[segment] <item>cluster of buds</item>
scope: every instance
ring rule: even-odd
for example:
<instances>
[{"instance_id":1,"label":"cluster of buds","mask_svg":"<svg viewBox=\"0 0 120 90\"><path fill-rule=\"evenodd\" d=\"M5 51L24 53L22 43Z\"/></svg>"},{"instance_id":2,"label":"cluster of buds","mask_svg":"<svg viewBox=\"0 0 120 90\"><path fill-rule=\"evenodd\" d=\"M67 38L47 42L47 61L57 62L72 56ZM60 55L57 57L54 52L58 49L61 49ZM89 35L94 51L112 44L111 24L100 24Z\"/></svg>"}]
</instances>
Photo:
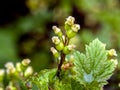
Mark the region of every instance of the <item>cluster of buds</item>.
<instances>
[{"instance_id":1,"label":"cluster of buds","mask_svg":"<svg viewBox=\"0 0 120 90\"><path fill-rule=\"evenodd\" d=\"M27 66L30 64L30 60L29 59L25 59L21 62L17 62L15 66L14 65L12 62L9 62L5 64L6 70L7 75L9 76L10 75L14 75L18 77L19 77L19 75L23 77L27 77L33 73L33 70L31 66Z\"/></svg>"},{"instance_id":2,"label":"cluster of buds","mask_svg":"<svg viewBox=\"0 0 120 90\"><path fill-rule=\"evenodd\" d=\"M108 55L112 57L115 56L117 56L116 50L115 49L112 49L108 50Z\"/></svg>"},{"instance_id":3,"label":"cluster of buds","mask_svg":"<svg viewBox=\"0 0 120 90\"><path fill-rule=\"evenodd\" d=\"M75 18L71 16L69 16L66 20L65 24L65 28L66 32L68 38L70 38L74 37L80 28L80 25L78 24L73 23L75 22Z\"/></svg>"},{"instance_id":4,"label":"cluster of buds","mask_svg":"<svg viewBox=\"0 0 120 90\"><path fill-rule=\"evenodd\" d=\"M17 71L16 70L12 62L7 62L5 65L6 69L6 72L8 75L13 74Z\"/></svg>"},{"instance_id":5,"label":"cluster of buds","mask_svg":"<svg viewBox=\"0 0 120 90\"><path fill-rule=\"evenodd\" d=\"M69 70L72 66L73 68L73 63L72 62L68 62L64 64L60 67L64 70Z\"/></svg>"},{"instance_id":6,"label":"cluster of buds","mask_svg":"<svg viewBox=\"0 0 120 90\"><path fill-rule=\"evenodd\" d=\"M55 45L55 47L51 47L51 50L54 56L57 58L59 57L59 55L61 52L65 54L69 54L73 49L74 51L75 45L71 44L69 44L69 40L74 37L80 28L79 24L75 24L74 21L75 23L75 18L71 16L70 16L66 19L65 24L65 30L62 30L56 26L53 26L52 28L54 32L54 33L57 35L52 37L52 41Z\"/></svg>"},{"instance_id":7,"label":"cluster of buds","mask_svg":"<svg viewBox=\"0 0 120 90\"><path fill-rule=\"evenodd\" d=\"M108 51L108 57L110 60L110 61L114 63L115 67L119 64L118 63L117 59L114 58L118 55L117 54L115 49L111 49L109 50Z\"/></svg>"},{"instance_id":8,"label":"cluster of buds","mask_svg":"<svg viewBox=\"0 0 120 90\"><path fill-rule=\"evenodd\" d=\"M14 81L18 79L22 80L28 77L33 74L33 68L30 66L29 65L31 61L29 59L25 59L21 62L17 62L15 66L12 62L8 62L5 64L5 68L7 69L0 69L0 83L3 83L3 81L5 78L12 81L9 82L9 84L6 88L6 90L18 90L14 87L16 86L13 86L13 84L12 79ZM4 90L3 86L0 86L0 90ZM5 77L6 76L8 77Z\"/></svg>"}]
</instances>

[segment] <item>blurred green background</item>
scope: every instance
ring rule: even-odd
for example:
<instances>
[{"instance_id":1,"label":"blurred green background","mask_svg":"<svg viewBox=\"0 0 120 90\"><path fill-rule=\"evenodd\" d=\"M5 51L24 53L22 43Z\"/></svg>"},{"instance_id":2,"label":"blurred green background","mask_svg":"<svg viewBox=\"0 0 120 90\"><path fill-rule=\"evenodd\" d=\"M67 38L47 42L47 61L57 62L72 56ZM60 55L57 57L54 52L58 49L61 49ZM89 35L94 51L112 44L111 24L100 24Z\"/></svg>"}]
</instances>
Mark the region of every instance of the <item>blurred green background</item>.
<instances>
[{"instance_id":1,"label":"blurred green background","mask_svg":"<svg viewBox=\"0 0 120 90\"><path fill-rule=\"evenodd\" d=\"M76 23L78 23L81 25L81 29L78 34L74 39L74 43L77 45L77 49L81 51L84 51L84 45L89 43L91 41L96 38L98 38L103 42L107 44L107 49L114 48L117 50L118 56L118 62L120 59L120 0L1 0L0 3L0 67L2 68L6 62L11 61L15 63L15 62L20 61L25 58L29 58L33 62L30 64L34 67L35 71L39 71L42 69L47 68L51 68L55 66L54 60L49 48L52 46L51 40L52 34L53 36L52 26L55 25L62 27L62 25L64 25L65 18L69 16L70 15L76 18ZM118 67L115 72L115 73L109 81L109 84L105 86L105 90L120 90L120 62L118 66Z\"/></svg>"}]
</instances>

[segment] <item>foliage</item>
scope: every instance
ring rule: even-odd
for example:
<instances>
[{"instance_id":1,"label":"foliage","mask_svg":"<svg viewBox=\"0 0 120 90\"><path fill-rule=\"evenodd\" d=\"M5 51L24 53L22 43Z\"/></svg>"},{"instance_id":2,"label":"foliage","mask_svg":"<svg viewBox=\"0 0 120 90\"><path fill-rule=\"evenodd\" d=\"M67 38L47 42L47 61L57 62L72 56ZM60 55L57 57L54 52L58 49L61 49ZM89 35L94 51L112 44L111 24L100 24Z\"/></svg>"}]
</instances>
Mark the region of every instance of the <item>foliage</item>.
<instances>
[{"instance_id":1,"label":"foliage","mask_svg":"<svg viewBox=\"0 0 120 90\"><path fill-rule=\"evenodd\" d=\"M119 19L120 13L120 1L118 0L90 0L92 1L86 0L23 0L27 2L27 6L30 10L30 12L25 16L21 17L17 18L15 22L11 22L7 25L0 27L0 67L2 68L7 61L17 62L24 58L28 58L29 57L32 61L31 65L32 65L36 72L37 71L38 71L45 68L51 68L56 66L56 63L53 63L54 61L52 56L49 51L49 47L51 46L50 40L51 34L52 36L51 27L54 24L59 25L63 24L64 18L68 16L68 15L72 15L76 18L76 22L80 24L81 25L81 29L78 33L76 37L72 38L71 42L75 44L77 49L81 51L79 52L84 52L84 44L87 44L96 38L97 38L104 43L106 43L107 49L111 48L115 48L118 54L118 61L119 63L120 55L119 51L120 49L120 34L119 36L120 30L119 24L120 22L120 17ZM120 67L120 63L117 64L119 64L115 72L115 74L109 81L109 87L108 85L104 88L108 90L112 89L115 90L119 90L120 88L118 85L120 81L119 75ZM16 16L18 17L20 15L16 14L15 13L15 18ZM12 15L14 10L10 11ZM4 11L7 12L6 8ZM6 19L9 17L8 15ZM57 62L56 58L55 61Z\"/></svg>"},{"instance_id":2,"label":"foliage","mask_svg":"<svg viewBox=\"0 0 120 90\"><path fill-rule=\"evenodd\" d=\"M95 90L99 89L99 87L104 87L102 86L107 84L106 80L109 79L112 74L112 71L113 73L115 66L116 68L116 60L112 61L112 60L108 58L107 53L107 51L105 49L105 45L102 43L97 39L96 39L91 43L88 45L90 46L86 45L86 52L85 54L78 52L78 51L74 53L75 58L75 62L74 62L76 67L75 68L75 69L77 73L76 79L82 84L91 90L94 90L92 89L96 88Z\"/></svg>"},{"instance_id":3,"label":"foliage","mask_svg":"<svg viewBox=\"0 0 120 90\"><path fill-rule=\"evenodd\" d=\"M114 49L108 50L104 47L107 46L97 39L93 40L89 45L86 45L85 50L85 54L78 51L74 49L75 45L70 43L71 38L75 37L75 36L80 28L79 24L75 24L75 18L71 16L69 16L66 20L64 30L62 30L56 26L53 26L53 30L56 35L52 37L52 42L54 43L54 47L51 47L51 50L56 60L57 58L58 67L54 69L47 69L43 70L38 73L37 72L33 74L33 70L31 66L27 66L30 62L30 60L29 59L25 59L21 62L16 63L15 67L12 62L9 62L5 64L6 69L1 69L0 72L0 89L2 90L6 89L7 90L23 90L21 89L28 90L26 89L31 90L29 89L36 90L99 90L103 89L103 86L107 84L107 80L111 77L117 65L117 61L116 57L117 55L115 50ZM3 82L7 80L9 82Z\"/></svg>"}]
</instances>

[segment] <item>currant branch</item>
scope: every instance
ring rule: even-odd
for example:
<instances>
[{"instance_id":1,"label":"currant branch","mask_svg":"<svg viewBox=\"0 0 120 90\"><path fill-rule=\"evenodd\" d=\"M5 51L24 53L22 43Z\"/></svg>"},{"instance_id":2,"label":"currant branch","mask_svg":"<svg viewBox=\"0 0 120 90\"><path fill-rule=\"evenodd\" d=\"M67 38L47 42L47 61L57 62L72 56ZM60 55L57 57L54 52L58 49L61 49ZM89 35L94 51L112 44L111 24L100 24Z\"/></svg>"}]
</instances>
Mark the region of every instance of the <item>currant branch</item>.
<instances>
[{"instance_id":1,"label":"currant branch","mask_svg":"<svg viewBox=\"0 0 120 90\"><path fill-rule=\"evenodd\" d=\"M75 47L75 45L71 44L69 44L70 39L74 37L80 28L80 27L79 25L74 23L75 22L75 18L71 16L70 16L66 19L65 24L65 30L62 30L56 26L53 26L54 33L58 36L53 36L52 39L52 41L55 45L55 47L51 47L51 50L55 58L58 58L56 59L60 61L57 62L59 62L58 66L57 73L56 73L59 78L60 78L61 67L65 61L65 59L66 55L70 53Z\"/></svg>"}]
</instances>

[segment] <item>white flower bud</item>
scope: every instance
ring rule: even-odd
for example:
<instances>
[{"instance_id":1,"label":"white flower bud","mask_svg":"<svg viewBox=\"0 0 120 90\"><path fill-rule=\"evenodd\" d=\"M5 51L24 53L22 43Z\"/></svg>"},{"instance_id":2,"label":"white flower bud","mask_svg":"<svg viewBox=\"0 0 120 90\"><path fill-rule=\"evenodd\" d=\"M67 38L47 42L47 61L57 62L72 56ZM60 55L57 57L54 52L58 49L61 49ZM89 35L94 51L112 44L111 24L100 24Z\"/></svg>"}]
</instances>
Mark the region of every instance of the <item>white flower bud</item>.
<instances>
[{"instance_id":1,"label":"white flower bud","mask_svg":"<svg viewBox=\"0 0 120 90\"><path fill-rule=\"evenodd\" d=\"M57 57L59 56L58 51L53 47L50 48L50 49L54 56Z\"/></svg>"},{"instance_id":2,"label":"white flower bud","mask_svg":"<svg viewBox=\"0 0 120 90\"><path fill-rule=\"evenodd\" d=\"M57 36L53 36L52 38L52 42L55 44L59 44L60 42L59 38Z\"/></svg>"},{"instance_id":3,"label":"white flower bud","mask_svg":"<svg viewBox=\"0 0 120 90\"><path fill-rule=\"evenodd\" d=\"M30 63L31 62L30 59L23 59L22 64L24 66L28 66Z\"/></svg>"},{"instance_id":4,"label":"white flower bud","mask_svg":"<svg viewBox=\"0 0 120 90\"><path fill-rule=\"evenodd\" d=\"M12 69L7 69L6 72L8 74L13 74L17 71L16 70L15 68L10 68Z\"/></svg>"},{"instance_id":5,"label":"white flower bud","mask_svg":"<svg viewBox=\"0 0 120 90\"><path fill-rule=\"evenodd\" d=\"M74 32L78 32L79 28L80 30L80 25L78 24L74 24L71 28Z\"/></svg>"},{"instance_id":6,"label":"white flower bud","mask_svg":"<svg viewBox=\"0 0 120 90\"><path fill-rule=\"evenodd\" d=\"M117 54L115 50L116 49L112 49L108 51L108 55L111 56L117 56Z\"/></svg>"},{"instance_id":7,"label":"white flower bud","mask_svg":"<svg viewBox=\"0 0 120 90\"><path fill-rule=\"evenodd\" d=\"M57 50L53 47L51 47L50 50L51 50L53 54L57 53Z\"/></svg>"},{"instance_id":8,"label":"white flower bud","mask_svg":"<svg viewBox=\"0 0 120 90\"><path fill-rule=\"evenodd\" d=\"M28 66L24 73L25 78L26 77L33 74L33 69L30 65L29 68Z\"/></svg>"},{"instance_id":9,"label":"white flower bud","mask_svg":"<svg viewBox=\"0 0 120 90\"><path fill-rule=\"evenodd\" d=\"M12 62L7 62L5 65L5 67L9 69L14 68L14 66Z\"/></svg>"},{"instance_id":10,"label":"white flower bud","mask_svg":"<svg viewBox=\"0 0 120 90\"><path fill-rule=\"evenodd\" d=\"M16 70L12 62L9 62L5 64L6 69L7 68L6 72L8 73L6 74L12 74L16 72Z\"/></svg>"},{"instance_id":11,"label":"white flower bud","mask_svg":"<svg viewBox=\"0 0 120 90\"><path fill-rule=\"evenodd\" d=\"M75 18L71 16L69 16L66 20L65 24L72 25L74 24Z\"/></svg>"},{"instance_id":12,"label":"white flower bud","mask_svg":"<svg viewBox=\"0 0 120 90\"><path fill-rule=\"evenodd\" d=\"M21 64L19 61L17 64L16 62L16 68L18 72L21 72L22 71Z\"/></svg>"},{"instance_id":13,"label":"white flower bud","mask_svg":"<svg viewBox=\"0 0 120 90\"><path fill-rule=\"evenodd\" d=\"M68 47L68 51L69 49L70 51L74 49L76 46L73 44L66 46Z\"/></svg>"},{"instance_id":14,"label":"white flower bud","mask_svg":"<svg viewBox=\"0 0 120 90\"><path fill-rule=\"evenodd\" d=\"M54 30L55 34L59 34L57 33L61 32L61 29L56 26L53 26L52 29Z\"/></svg>"},{"instance_id":15,"label":"white flower bud","mask_svg":"<svg viewBox=\"0 0 120 90\"><path fill-rule=\"evenodd\" d=\"M72 44L69 45L64 47L63 52L65 54L69 54L76 46Z\"/></svg>"}]
</instances>

